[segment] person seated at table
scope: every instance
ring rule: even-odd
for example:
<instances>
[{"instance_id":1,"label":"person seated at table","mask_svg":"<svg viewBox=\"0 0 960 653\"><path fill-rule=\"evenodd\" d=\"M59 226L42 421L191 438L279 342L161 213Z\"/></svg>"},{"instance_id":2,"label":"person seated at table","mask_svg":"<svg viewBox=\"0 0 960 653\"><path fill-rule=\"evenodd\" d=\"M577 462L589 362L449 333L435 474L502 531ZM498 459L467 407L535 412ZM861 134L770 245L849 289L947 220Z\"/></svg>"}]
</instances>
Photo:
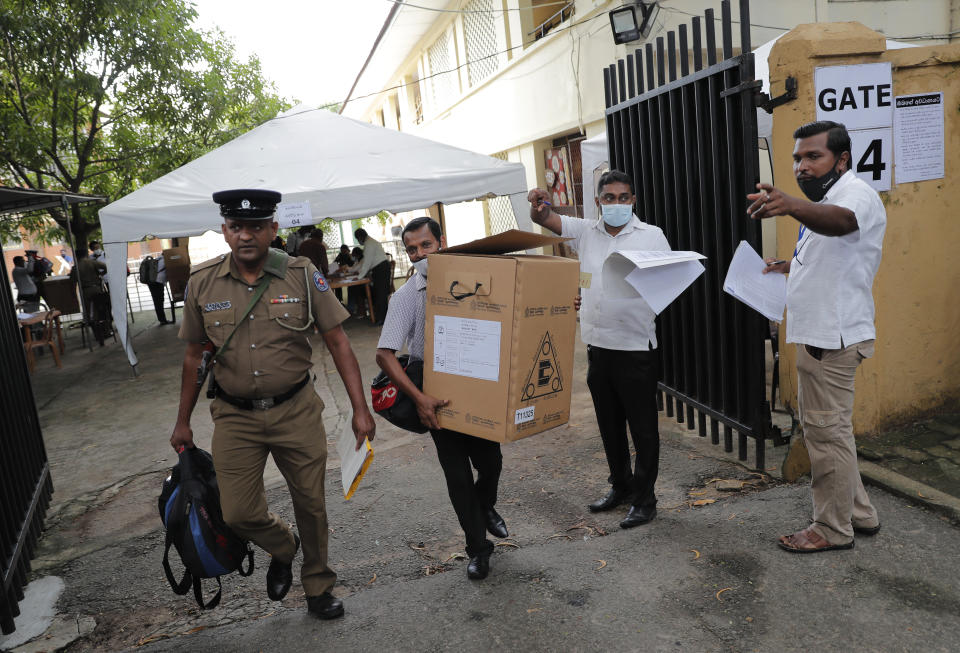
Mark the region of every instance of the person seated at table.
<instances>
[{"instance_id":1,"label":"person seated at table","mask_svg":"<svg viewBox=\"0 0 960 653\"><path fill-rule=\"evenodd\" d=\"M366 317L366 290L361 284L347 287L348 293L347 309L356 317L361 318ZM354 263L348 267L343 271L342 276L346 278L357 278L363 266L363 250L358 247L354 247L351 254Z\"/></svg>"},{"instance_id":2,"label":"person seated at table","mask_svg":"<svg viewBox=\"0 0 960 653\"><path fill-rule=\"evenodd\" d=\"M339 253L333 261L337 268L329 273L328 277L337 278L342 277L344 274L354 262L350 254L350 247L344 244L340 246ZM337 297L342 303L343 299L342 288L335 288L334 290Z\"/></svg>"},{"instance_id":3,"label":"person seated at table","mask_svg":"<svg viewBox=\"0 0 960 653\"><path fill-rule=\"evenodd\" d=\"M24 309L25 312L32 312L38 310L40 297L37 286L33 279L30 269L27 268L26 259L22 256L14 256L13 261L14 267L12 271L12 276L18 292L17 298L17 302L25 304Z\"/></svg>"}]
</instances>

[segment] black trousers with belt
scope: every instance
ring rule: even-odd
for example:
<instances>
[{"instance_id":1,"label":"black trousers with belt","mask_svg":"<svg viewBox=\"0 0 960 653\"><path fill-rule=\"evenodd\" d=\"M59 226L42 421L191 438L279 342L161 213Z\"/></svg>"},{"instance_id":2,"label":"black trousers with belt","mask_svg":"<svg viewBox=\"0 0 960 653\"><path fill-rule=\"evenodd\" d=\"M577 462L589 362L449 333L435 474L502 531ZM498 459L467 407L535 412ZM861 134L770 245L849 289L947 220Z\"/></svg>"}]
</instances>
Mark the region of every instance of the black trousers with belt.
<instances>
[{"instance_id":1,"label":"black trousers with belt","mask_svg":"<svg viewBox=\"0 0 960 653\"><path fill-rule=\"evenodd\" d=\"M460 524L466 535L466 554L471 557L492 552L494 547L486 537L486 508L493 508L496 503L499 479L502 467L500 443L444 429L431 432L445 477L449 495ZM478 472L475 482L471 465Z\"/></svg>"},{"instance_id":2,"label":"black trousers with belt","mask_svg":"<svg viewBox=\"0 0 960 653\"><path fill-rule=\"evenodd\" d=\"M656 391L659 374L658 351L621 351L588 346L588 368L587 381L593 400L599 428L610 472L609 481L615 490L631 493L633 505L647 507L656 506L655 485L658 472L659 440ZM635 449L635 464L632 471L626 431L628 425Z\"/></svg>"},{"instance_id":3,"label":"black trousers with belt","mask_svg":"<svg viewBox=\"0 0 960 653\"><path fill-rule=\"evenodd\" d=\"M390 278L390 260L386 260L372 268L371 272L372 288L372 299L374 306L375 318L378 323L383 323L386 314L389 294L389 284L393 282Z\"/></svg>"}]
</instances>

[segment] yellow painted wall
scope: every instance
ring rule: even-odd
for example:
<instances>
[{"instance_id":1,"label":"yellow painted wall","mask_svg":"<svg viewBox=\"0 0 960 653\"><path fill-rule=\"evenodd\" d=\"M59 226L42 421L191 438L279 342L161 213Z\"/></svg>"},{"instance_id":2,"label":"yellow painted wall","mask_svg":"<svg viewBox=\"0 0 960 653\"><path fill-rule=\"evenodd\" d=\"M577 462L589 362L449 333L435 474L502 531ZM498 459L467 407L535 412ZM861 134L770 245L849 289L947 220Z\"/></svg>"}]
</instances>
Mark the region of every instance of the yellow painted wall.
<instances>
[{"instance_id":1,"label":"yellow painted wall","mask_svg":"<svg viewBox=\"0 0 960 653\"><path fill-rule=\"evenodd\" d=\"M770 54L771 92L780 93L788 74L798 79L798 98L774 110L773 151L775 180L786 193L801 195L792 172L793 129L816 118L813 68L821 66L881 62L892 62L894 95L943 91L945 120L945 179L896 185L896 169L892 191L880 193L887 211L887 224L881 264L874 283L877 334L876 355L862 364L857 374L854 428L857 434L871 434L889 424L960 399L960 302L960 269L957 246L960 241L960 183L960 44L885 51L884 36L857 23L801 25L779 40ZM784 402L796 409L795 345L785 345L782 327L780 380ZM799 224L788 216L777 218L777 253L782 259L791 257Z\"/></svg>"}]
</instances>

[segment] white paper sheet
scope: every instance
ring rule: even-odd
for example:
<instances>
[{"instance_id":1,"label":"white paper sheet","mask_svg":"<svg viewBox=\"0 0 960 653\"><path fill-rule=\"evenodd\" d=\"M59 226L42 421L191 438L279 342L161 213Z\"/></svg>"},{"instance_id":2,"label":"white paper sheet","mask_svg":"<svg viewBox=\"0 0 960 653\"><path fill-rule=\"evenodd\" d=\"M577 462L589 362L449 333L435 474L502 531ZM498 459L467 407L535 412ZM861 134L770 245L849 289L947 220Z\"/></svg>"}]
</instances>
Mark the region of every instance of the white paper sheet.
<instances>
[{"instance_id":1,"label":"white paper sheet","mask_svg":"<svg viewBox=\"0 0 960 653\"><path fill-rule=\"evenodd\" d=\"M945 173L944 160L945 139L944 134L944 105L942 91L915 95L899 96L895 97L894 130L896 161L896 183L902 183L943 178Z\"/></svg>"},{"instance_id":2,"label":"white paper sheet","mask_svg":"<svg viewBox=\"0 0 960 653\"><path fill-rule=\"evenodd\" d=\"M638 293L658 315L704 272L704 267L698 260L707 258L704 255L689 251L649 251L625 250L612 253L605 262L603 268L603 286L605 293L613 297L636 297Z\"/></svg>"},{"instance_id":3,"label":"white paper sheet","mask_svg":"<svg viewBox=\"0 0 960 653\"><path fill-rule=\"evenodd\" d=\"M304 202L290 202L278 204L276 210L276 220L279 224L279 228L292 228L310 225L313 221L311 208L309 200Z\"/></svg>"},{"instance_id":4,"label":"white paper sheet","mask_svg":"<svg viewBox=\"0 0 960 653\"><path fill-rule=\"evenodd\" d=\"M360 449L356 451L356 438L351 428L343 428L337 447L341 463L341 481L345 499L350 499L362 478L374 455L372 447L366 438Z\"/></svg>"},{"instance_id":5,"label":"white paper sheet","mask_svg":"<svg viewBox=\"0 0 960 653\"><path fill-rule=\"evenodd\" d=\"M786 275L779 273L762 274L767 264L746 241L741 241L731 261L723 286L724 291L762 314L769 319L778 322L782 321L786 303Z\"/></svg>"},{"instance_id":6,"label":"white paper sheet","mask_svg":"<svg viewBox=\"0 0 960 653\"><path fill-rule=\"evenodd\" d=\"M481 320L437 315L434 319L434 354L433 367L434 371L493 381L499 381L501 325L498 321Z\"/></svg>"}]
</instances>

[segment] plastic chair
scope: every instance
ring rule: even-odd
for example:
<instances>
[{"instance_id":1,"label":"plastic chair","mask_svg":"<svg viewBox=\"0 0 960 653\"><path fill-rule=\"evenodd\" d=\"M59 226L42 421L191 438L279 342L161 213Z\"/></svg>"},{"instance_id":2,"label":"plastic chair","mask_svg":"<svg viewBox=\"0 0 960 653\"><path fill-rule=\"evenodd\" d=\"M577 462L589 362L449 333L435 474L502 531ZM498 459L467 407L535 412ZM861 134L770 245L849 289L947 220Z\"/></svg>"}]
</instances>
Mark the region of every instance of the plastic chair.
<instances>
[{"instance_id":1,"label":"plastic chair","mask_svg":"<svg viewBox=\"0 0 960 653\"><path fill-rule=\"evenodd\" d=\"M58 368L62 368L60 356L59 348L54 341L56 334L56 326L55 321L57 314L55 311L49 311L43 321L43 328L40 337L24 343L29 370L32 374L35 366L34 349L41 348L48 346L51 351Z\"/></svg>"}]
</instances>

